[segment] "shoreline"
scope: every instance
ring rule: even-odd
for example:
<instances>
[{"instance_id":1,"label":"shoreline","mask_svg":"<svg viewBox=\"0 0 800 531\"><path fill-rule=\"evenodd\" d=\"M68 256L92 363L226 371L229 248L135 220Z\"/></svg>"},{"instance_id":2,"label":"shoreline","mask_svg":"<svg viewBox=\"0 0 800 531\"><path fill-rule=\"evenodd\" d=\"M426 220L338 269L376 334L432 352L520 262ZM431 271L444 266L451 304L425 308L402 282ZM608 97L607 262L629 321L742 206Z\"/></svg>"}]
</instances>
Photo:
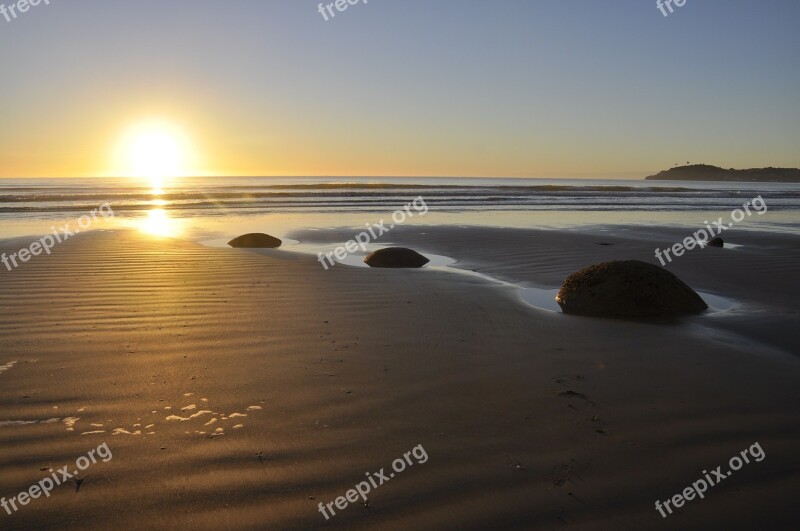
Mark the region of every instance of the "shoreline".
<instances>
[{"instance_id":1,"label":"shoreline","mask_svg":"<svg viewBox=\"0 0 800 531\"><path fill-rule=\"evenodd\" d=\"M527 290L557 290L568 274L594 263L610 260L636 259L659 265L658 261L647 253L672 242L679 242L689 234L683 227L625 225L581 227L569 229L474 226L435 226L419 224L396 226L391 235L372 242L367 252L350 253L345 261L336 261L336 267L370 268L360 261L373 250L396 245L414 248L433 260L422 269L476 278L488 284L511 289L524 305L540 311L552 311L531 301L541 298L541 294L522 295ZM736 337L800 357L790 333L798 322L790 315L800 297L800 287L785 275L786 268L800 261L800 235L752 229L725 234L726 248L695 249L665 266L699 293L707 294L707 302L717 299L718 306L698 316L681 318L680 323L725 336ZM299 255L295 258L316 256L319 251L344 243L356 229L340 227L287 230L281 248L264 250L250 249L244 251L266 256ZM764 273L770 271L761 262L763 253L787 252L772 268L784 281L779 287L775 281L759 284L750 274L758 268ZM29 243L27 237L0 240L0 251ZM183 244L230 250L226 243L209 245L181 238L165 238L170 241L179 241ZM519 249L532 242L549 250L533 254ZM778 336L768 338L757 332L757 327L768 326ZM134 228L114 228L98 230L111 233L137 233ZM465 232L475 237L479 245L472 245L461 237ZM778 313L771 320L767 315L771 310Z\"/></svg>"},{"instance_id":2,"label":"shoreline","mask_svg":"<svg viewBox=\"0 0 800 531\"><path fill-rule=\"evenodd\" d=\"M381 246L397 245L411 247L423 253L448 257L455 261L444 268L458 274L479 274L488 282L494 281L518 288L558 289L567 275L591 264L609 260L635 259L659 265L653 250L681 240L688 234L680 228L624 226L604 227L607 231L535 229L507 229L483 227L420 227L400 227L390 240L379 242ZM759 231L739 231L726 236L726 244L737 241L736 248L715 248L695 249L666 265L668 269L697 291L731 300L739 307L735 311L724 311L726 319L717 319L714 323L731 332L742 326L742 331L752 333L755 327L748 320L754 317L759 324L765 324L765 314L775 311L776 324L784 337L771 339L766 343L800 356L789 332L797 325L796 301L800 299L800 288L792 279L793 264L800 263L800 236ZM307 244L331 245L350 237L350 229L295 230L290 235ZM525 251L527 245L536 245L540 252ZM784 255L769 261L763 257L777 253ZM702 316L682 320L696 323ZM760 278L752 277L758 271Z\"/></svg>"}]
</instances>

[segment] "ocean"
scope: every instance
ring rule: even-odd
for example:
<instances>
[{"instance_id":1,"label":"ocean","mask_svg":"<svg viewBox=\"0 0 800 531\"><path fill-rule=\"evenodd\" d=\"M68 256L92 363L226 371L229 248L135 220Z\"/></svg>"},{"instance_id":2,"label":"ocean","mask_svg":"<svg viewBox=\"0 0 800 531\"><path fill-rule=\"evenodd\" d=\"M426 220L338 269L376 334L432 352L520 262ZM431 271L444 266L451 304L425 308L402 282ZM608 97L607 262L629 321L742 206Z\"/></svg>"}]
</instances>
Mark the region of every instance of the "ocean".
<instances>
[{"instance_id":1,"label":"ocean","mask_svg":"<svg viewBox=\"0 0 800 531\"><path fill-rule=\"evenodd\" d=\"M742 230L767 230L800 233L800 183L749 183L662 181L545 179L432 178L362 178L189 177L171 180L161 190L153 190L146 180L127 178L49 178L0 180L0 238L50 233L49 227L72 220L107 202L115 213L115 225L144 227L165 236L185 237L198 241L215 241L243 231L262 231L279 235L295 229L359 226L382 214L388 215L416 197L423 197L431 212L414 223L562 228L589 225L642 224L699 226L709 217L729 214L731 210L760 195L770 210L741 225Z\"/></svg>"}]
</instances>

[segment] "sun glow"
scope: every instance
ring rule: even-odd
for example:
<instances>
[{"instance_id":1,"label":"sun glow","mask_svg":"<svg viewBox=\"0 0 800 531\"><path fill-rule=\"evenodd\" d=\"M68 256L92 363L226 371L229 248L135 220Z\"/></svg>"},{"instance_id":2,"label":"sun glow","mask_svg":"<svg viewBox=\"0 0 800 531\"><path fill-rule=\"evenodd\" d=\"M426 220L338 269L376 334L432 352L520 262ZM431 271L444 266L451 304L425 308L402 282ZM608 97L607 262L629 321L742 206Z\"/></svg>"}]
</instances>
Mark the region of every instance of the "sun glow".
<instances>
[{"instance_id":1,"label":"sun glow","mask_svg":"<svg viewBox=\"0 0 800 531\"><path fill-rule=\"evenodd\" d=\"M160 237L177 237L181 231L179 222L174 219L170 218L166 210L160 208L156 208L148 211L146 217L142 219L137 223L139 230L147 234Z\"/></svg>"},{"instance_id":2,"label":"sun glow","mask_svg":"<svg viewBox=\"0 0 800 531\"><path fill-rule=\"evenodd\" d=\"M187 175L190 170L193 155L187 136L177 127L164 121L148 121L132 127L122 136L117 149L117 163L121 175L149 180L155 192L159 194L166 180Z\"/></svg>"}]
</instances>

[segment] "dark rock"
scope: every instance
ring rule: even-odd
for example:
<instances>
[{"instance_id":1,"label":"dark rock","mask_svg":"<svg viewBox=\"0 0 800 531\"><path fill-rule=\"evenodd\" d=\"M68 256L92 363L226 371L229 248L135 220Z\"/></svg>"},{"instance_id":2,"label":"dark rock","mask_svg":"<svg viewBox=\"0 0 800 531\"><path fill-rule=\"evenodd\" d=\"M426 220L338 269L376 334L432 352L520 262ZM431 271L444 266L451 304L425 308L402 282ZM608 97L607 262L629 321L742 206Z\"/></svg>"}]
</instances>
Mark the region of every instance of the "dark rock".
<instances>
[{"instance_id":1,"label":"dark rock","mask_svg":"<svg viewBox=\"0 0 800 531\"><path fill-rule=\"evenodd\" d=\"M708 241L706 245L708 246L721 248L724 247L724 240L720 237L715 237Z\"/></svg>"},{"instance_id":2,"label":"dark rock","mask_svg":"<svg viewBox=\"0 0 800 531\"><path fill-rule=\"evenodd\" d=\"M259 233L250 233L238 237L228 242L229 246L237 248L276 248L283 244L281 240L270 235Z\"/></svg>"},{"instance_id":3,"label":"dark rock","mask_svg":"<svg viewBox=\"0 0 800 531\"><path fill-rule=\"evenodd\" d=\"M429 259L411 249L396 247L391 247L376 251L367 256L364 260L370 267L385 268L420 268L429 262Z\"/></svg>"},{"instance_id":4,"label":"dark rock","mask_svg":"<svg viewBox=\"0 0 800 531\"><path fill-rule=\"evenodd\" d=\"M700 296L673 274L658 266L635 260L605 262L590 266L568 276L555 299L566 314L627 319L671 317L679 315L700 313L708 308Z\"/></svg>"}]
</instances>

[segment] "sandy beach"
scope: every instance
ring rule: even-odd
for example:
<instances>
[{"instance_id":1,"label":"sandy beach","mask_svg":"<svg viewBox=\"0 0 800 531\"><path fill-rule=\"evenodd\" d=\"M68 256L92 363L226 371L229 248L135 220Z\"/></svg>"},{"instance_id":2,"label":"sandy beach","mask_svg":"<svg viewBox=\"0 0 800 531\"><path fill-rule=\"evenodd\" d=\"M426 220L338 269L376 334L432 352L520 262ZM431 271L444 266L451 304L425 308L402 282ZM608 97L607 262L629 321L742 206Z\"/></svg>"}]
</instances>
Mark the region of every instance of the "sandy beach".
<instances>
[{"instance_id":1,"label":"sandy beach","mask_svg":"<svg viewBox=\"0 0 800 531\"><path fill-rule=\"evenodd\" d=\"M535 531L792 531L800 529L800 110L799 1L503 2L346 0L220 2L0 0L0 320L0 531L217 530Z\"/></svg>"},{"instance_id":2,"label":"sandy beach","mask_svg":"<svg viewBox=\"0 0 800 531\"><path fill-rule=\"evenodd\" d=\"M445 270L381 270L338 265L326 272L312 255L275 250L258 252L208 247L121 230L84 233L13 271L0 273L0 413L0 496L12 497L105 442L114 458L92 464L75 479L10 514L0 511L2 529L317 529L706 529L788 529L796 523L800 433L800 353L797 349L800 238L790 235L738 232L739 250L708 249L688 254L669 268L695 289L733 299L737 306L668 325L573 317L524 305L515 287ZM618 258L652 260L652 249L683 237L682 230L550 231L464 227L410 227L392 234L393 242L457 259L455 266L523 286L557 288L568 273L594 262ZM767 457L747 465L664 519L653 507L758 441ZM326 519L319 510L365 479L421 444L428 456L368 493L368 504L355 502ZM293 236L305 242L340 240L338 231L299 232ZM2 250L15 250L29 242L21 239L2 241Z\"/></svg>"}]
</instances>

